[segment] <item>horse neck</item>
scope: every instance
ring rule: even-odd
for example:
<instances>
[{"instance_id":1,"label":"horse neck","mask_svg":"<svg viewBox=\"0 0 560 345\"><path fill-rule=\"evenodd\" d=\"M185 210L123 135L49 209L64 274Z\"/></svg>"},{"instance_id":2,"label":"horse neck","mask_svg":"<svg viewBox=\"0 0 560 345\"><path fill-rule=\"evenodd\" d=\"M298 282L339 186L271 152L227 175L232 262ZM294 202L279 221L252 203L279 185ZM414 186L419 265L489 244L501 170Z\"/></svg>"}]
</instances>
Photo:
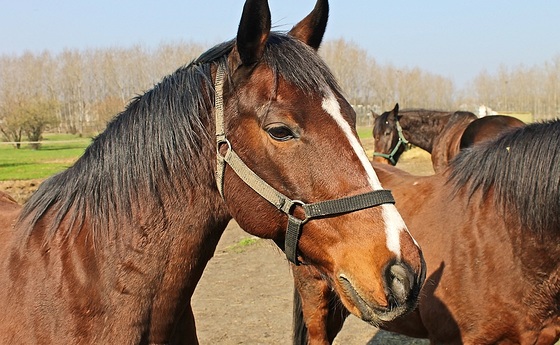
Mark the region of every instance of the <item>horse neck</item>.
<instances>
[{"instance_id":1,"label":"horse neck","mask_svg":"<svg viewBox=\"0 0 560 345\"><path fill-rule=\"evenodd\" d=\"M150 334L150 343L167 343L169 334L174 334L179 325L190 325L190 312L177 313L177 310L189 310L191 298L207 264L213 255L219 240L231 218L217 192L213 191L209 192L200 186L187 196L183 203L170 202L165 205L165 218L159 211L147 212L142 218L143 223L135 226L125 235L121 235L115 240L116 248L109 250L119 252L104 263L110 273L104 278L111 282L116 277L136 300L137 305L122 307L116 306L115 315L122 313L123 317L132 313L128 309L141 309L150 306L142 312L150 314L149 322L144 325L146 334ZM149 220L153 217L160 221ZM136 231L140 227L141 232Z\"/></svg>"},{"instance_id":2,"label":"horse neck","mask_svg":"<svg viewBox=\"0 0 560 345\"><path fill-rule=\"evenodd\" d=\"M217 189L215 180L213 164L216 158L215 146L206 141L199 154L199 164L194 160L186 170L171 172L171 183L166 183L165 187L173 187L174 189L161 188L162 209L154 208L152 203L145 204L145 215L140 218L140 228L146 229L147 244L142 250L141 259L135 250L127 250L122 256L133 262L144 262L140 266L148 271L145 275L150 280L140 287L149 299L146 303L151 304L149 331L151 337L150 342L161 343L166 340L165 335L172 334L178 325L188 324L190 312L176 313L190 305L190 300L208 262L213 255L222 234L231 217ZM130 238L122 239L127 243L137 243L146 239L136 234ZM214 121L209 121L206 128L215 129ZM188 175L197 176L191 180Z\"/></svg>"},{"instance_id":3,"label":"horse neck","mask_svg":"<svg viewBox=\"0 0 560 345\"><path fill-rule=\"evenodd\" d=\"M176 279L172 281L167 280L168 285L162 290L171 295L170 290L183 291L189 291L194 288L207 262L211 257L217 245L218 241L231 217L227 211L225 205L216 188L212 188L215 184L214 173L197 169L198 166L192 166L188 172L181 172L173 173L172 184L177 191L161 189L161 208L155 208L153 202L146 203L142 200L138 201L140 211L137 216L133 218L136 223L133 227L143 229L143 234L133 233L127 237L123 237L122 241L129 243L141 240L152 245L145 251L151 255L144 255L151 262L146 262L146 267L156 266L153 272L173 275ZM209 145L202 150L201 159L214 159L215 153L213 146ZM185 173L198 175L197 181L188 181L183 177ZM120 255L135 255L135 250L128 250ZM153 244L149 238L155 239ZM141 193L138 198L143 199ZM160 296L164 299L170 297Z\"/></svg>"},{"instance_id":4,"label":"horse neck","mask_svg":"<svg viewBox=\"0 0 560 345\"><path fill-rule=\"evenodd\" d=\"M436 204L430 203L429 206L437 208L441 214L449 213L453 220L446 222L447 227L452 222L460 231L452 230L455 234L448 243L469 243L470 249L461 254L460 260L464 262L473 262L479 258L483 258L491 247L492 254L484 260L479 260L480 281L488 284L487 291L493 290L497 282L506 290L508 295L523 301L523 305L528 306L524 311L529 315L531 320L540 322L552 316L557 319L560 315L560 311L557 306L560 295L560 267L558 259L560 252L558 238L542 238L530 229L524 228L516 214L501 210L495 203L495 196L492 187L486 195L480 189L471 195L465 188L455 189L448 184L444 184L446 198ZM464 212L450 212L454 207ZM495 268L499 263L499 269Z\"/></svg>"},{"instance_id":5,"label":"horse neck","mask_svg":"<svg viewBox=\"0 0 560 345\"><path fill-rule=\"evenodd\" d=\"M408 141L412 144L423 149L431 154L433 148L434 138L440 134L449 120L449 116L440 116L446 113L427 112L411 111L409 112L401 112L402 116L399 121L403 130L403 134Z\"/></svg>"},{"instance_id":6,"label":"horse neck","mask_svg":"<svg viewBox=\"0 0 560 345\"><path fill-rule=\"evenodd\" d=\"M49 256L53 265L71 258L68 265L72 265L71 270L83 273L81 278L97 290L93 296L81 296L81 291L69 292L68 300L83 298L101 306L110 301L113 318L126 320L131 323L150 323L144 325L147 334L171 334L172 328L180 323L178 310L186 307L208 261L211 257L228 222L231 218L217 190L212 166L216 156L214 146L208 142L202 149L198 158L206 163L193 163L187 168L169 172L165 178L159 175L152 181L157 185L151 186L141 179L137 179L137 190L106 188L107 176L90 173L88 188L83 188L85 180L78 181L68 189L79 188L81 196L76 199L49 240L44 240L46 230L56 223L58 204L46 211L30 232L27 246L29 252L42 253L46 245L49 249ZM61 194L67 181L80 178L91 165L81 162L66 172L55 176L41 186L44 191L35 195L36 203L41 203L40 193L48 200L58 199L47 197L53 193ZM102 200L121 201L114 209L107 211L111 204L96 204L92 195L104 198L103 191L110 197ZM95 214L108 220L103 228L92 219ZM80 209L77 218L72 221L72 215ZM89 204L105 210L87 208ZM197 175L196 179L189 181L189 175ZM55 285L42 287L48 289L57 289ZM125 194L117 198L113 197L118 193ZM114 331L109 329L102 331L110 333ZM75 279L71 274L67 279ZM75 285L83 283L76 280ZM93 186L95 191L87 189Z\"/></svg>"},{"instance_id":7,"label":"horse neck","mask_svg":"<svg viewBox=\"0 0 560 345\"><path fill-rule=\"evenodd\" d=\"M174 214L172 227L173 231L165 238L168 248L168 252L158 269L164 278L161 282L153 299L153 307L149 333L153 336L152 342L164 343L157 338L158 334L171 334L176 327L190 322L190 313L177 314L177 310L185 308L190 305L190 300L206 266L213 254L228 222L231 218L224 208L221 199L211 198L204 198L196 193L188 203L190 206L186 209L181 205L177 205L173 210Z\"/></svg>"},{"instance_id":8,"label":"horse neck","mask_svg":"<svg viewBox=\"0 0 560 345\"><path fill-rule=\"evenodd\" d=\"M558 238L539 238L536 234L520 225L516 215L503 215L499 213L488 217L502 224L488 223L489 226L478 229L477 241L482 241L486 238L491 239L478 246L499 248L497 260L502 264L500 270L487 278L490 285L489 290L494 287L496 278L505 282L501 286L507 286L508 295L519 299L523 306L523 312L529 321L520 324L520 332L528 334L534 343L535 331L545 334L547 329L560 330L560 310L558 303L560 296L560 266L558 258L560 257L560 249ZM477 203L479 200L471 200L465 203ZM474 212L479 213L484 212L484 207ZM500 211L490 208L490 213ZM485 200L491 200L493 196L487 196ZM491 266L489 272L496 268ZM472 217L471 220L476 222L476 218ZM498 278L498 273L503 276Z\"/></svg>"}]
</instances>

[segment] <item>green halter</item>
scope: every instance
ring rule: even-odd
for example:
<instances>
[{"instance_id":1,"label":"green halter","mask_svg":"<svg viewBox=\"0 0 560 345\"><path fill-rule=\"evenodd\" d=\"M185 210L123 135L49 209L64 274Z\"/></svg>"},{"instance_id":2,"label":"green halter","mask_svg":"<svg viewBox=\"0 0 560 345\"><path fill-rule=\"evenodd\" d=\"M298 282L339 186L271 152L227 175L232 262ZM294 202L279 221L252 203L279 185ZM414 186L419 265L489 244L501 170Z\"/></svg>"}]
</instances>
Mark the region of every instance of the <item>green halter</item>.
<instances>
[{"instance_id":1,"label":"green halter","mask_svg":"<svg viewBox=\"0 0 560 345\"><path fill-rule=\"evenodd\" d=\"M399 138L397 143L390 153L388 154L376 152L373 153L373 156L377 156L382 157L388 159L391 163L392 165L396 165L396 161L394 157L401 145L405 145L409 143L407 139L404 137L403 133L402 128L398 120L396 120L396 126Z\"/></svg>"}]
</instances>

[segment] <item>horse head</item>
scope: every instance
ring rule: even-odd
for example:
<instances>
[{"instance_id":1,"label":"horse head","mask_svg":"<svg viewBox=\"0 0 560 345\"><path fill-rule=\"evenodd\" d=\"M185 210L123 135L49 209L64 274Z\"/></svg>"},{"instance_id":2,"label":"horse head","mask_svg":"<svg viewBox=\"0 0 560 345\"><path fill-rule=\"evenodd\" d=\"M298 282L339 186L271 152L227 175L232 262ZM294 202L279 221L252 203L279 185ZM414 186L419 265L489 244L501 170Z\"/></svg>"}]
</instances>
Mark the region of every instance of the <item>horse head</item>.
<instances>
[{"instance_id":1,"label":"horse head","mask_svg":"<svg viewBox=\"0 0 560 345\"><path fill-rule=\"evenodd\" d=\"M407 142L402 133L402 128L400 127L399 120L401 117L398 113L399 109L398 102L391 111L385 112L381 115L375 117L373 132L374 142L374 154L373 161L376 162L395 165L401 155L405 150L405 145Z\"/></svg>"},{"instance_id":2,"label":"horse head","mask_svg":"<svg viewBox=\"0 0 560 345\"><path fill-rule=\"evenodd\" d=\"M223 97L220 93L222 85L216 87L216 112L223 112L223 133L218 135L218 184L228 210L244 230L258 236L274 240L295 264L303 263L318 268L330 282L350 311L366 320L384 320L391 319L413 308L424 277L424 264L420 249L410 234L392 202L392 197L384 191L361 146L355 129L356 115L340 91L331 73L316 52L322 40L328 18L328 2L319 0L312 12L286 34L270 33L270 13L266 1L248 0L245 5L235 43L227 57L216 69L216 78L223 78Z\"/></svg>"}]
</instances>

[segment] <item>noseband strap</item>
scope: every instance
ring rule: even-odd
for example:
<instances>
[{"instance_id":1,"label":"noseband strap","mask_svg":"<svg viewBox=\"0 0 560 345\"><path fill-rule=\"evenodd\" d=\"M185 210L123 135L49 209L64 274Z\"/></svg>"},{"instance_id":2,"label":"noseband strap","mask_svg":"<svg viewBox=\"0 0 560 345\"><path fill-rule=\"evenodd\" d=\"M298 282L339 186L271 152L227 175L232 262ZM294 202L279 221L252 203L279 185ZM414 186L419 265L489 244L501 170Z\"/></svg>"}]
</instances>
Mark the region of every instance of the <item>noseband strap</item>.
<instances>
[{"instance_id":1,"label":"noseband strap","mask_svg":"<svg viewBox=\"0 0 560 345\"><path fill-rule=\"evenodd\" d=\"M217 146L217 162L216 179L218 189L223 199L223 179L226 163L250 187L262 197L288 216L288 223L285 238L284 252L289 260L296 265L300 263L297 257L297 245L303 224L311 219L347 213L388 203L395 203L393 196L389 190L378 190L347 197L308 204L298 200L293 200L276 190L249 168L233 150L230 142L226 139L223 109L223 85L225 73L223 66L218 64L215 89L216 142ZM297 205L302 208L304 215L303 219L296 218L293 213ZM227 145L227 152L223 155L219 152L222 145Z\"/></svg>"},{"instance_id":2,"label":"noseband strap","mask_svg":"<svg viewBox=\"0 0 560 345\"><path fill-rule=\"evenodd\" d=\"M398 120L396 120L396 126L399 139L396 145L390 153L388 154L376 152L373 153L373 156L377 156L382 157L388 159L391 163L392 165L396 165L396 161L394 157L398 151L398 150L401 145L405 145L409 143L409 141L404 137L403 133L402 128Z\"/></svg>"}]
</instances>

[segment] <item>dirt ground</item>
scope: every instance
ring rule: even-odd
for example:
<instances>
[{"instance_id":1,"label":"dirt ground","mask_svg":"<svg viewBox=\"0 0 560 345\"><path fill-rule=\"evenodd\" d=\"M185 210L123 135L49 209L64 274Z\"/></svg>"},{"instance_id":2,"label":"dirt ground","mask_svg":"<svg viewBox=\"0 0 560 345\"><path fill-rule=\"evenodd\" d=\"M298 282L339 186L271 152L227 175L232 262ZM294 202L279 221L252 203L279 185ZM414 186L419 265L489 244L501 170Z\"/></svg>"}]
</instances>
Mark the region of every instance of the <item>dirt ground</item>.
<instances>
[{"instance_id":1,"label":"dirt ground","mask_svg":"<svg viewBox=\"0 0 560 345\"><path fill-rule=\"evenodd\" d=\"M293 285L289 266L283 254L269 241L257 239L242 230L233 220L228 226L219 244L214 256L207 267L193 297L193 307L195 315L199 340L202 345L225 344L290 344L292 328L291 322ZM427 341L407 338L378 330L352 316L346 322L342 331L335 340L335 344L395 345L400 344L414 345L428 344ZM398 165L402 169L419 174L428 174L432 173L429 155L413 150L413 153L405 153ZM42 181L0 181L0 190L5 191L22 204ZM369 143L364 142L365 147L373 147Z\"/></svg>"}]
</instances>

